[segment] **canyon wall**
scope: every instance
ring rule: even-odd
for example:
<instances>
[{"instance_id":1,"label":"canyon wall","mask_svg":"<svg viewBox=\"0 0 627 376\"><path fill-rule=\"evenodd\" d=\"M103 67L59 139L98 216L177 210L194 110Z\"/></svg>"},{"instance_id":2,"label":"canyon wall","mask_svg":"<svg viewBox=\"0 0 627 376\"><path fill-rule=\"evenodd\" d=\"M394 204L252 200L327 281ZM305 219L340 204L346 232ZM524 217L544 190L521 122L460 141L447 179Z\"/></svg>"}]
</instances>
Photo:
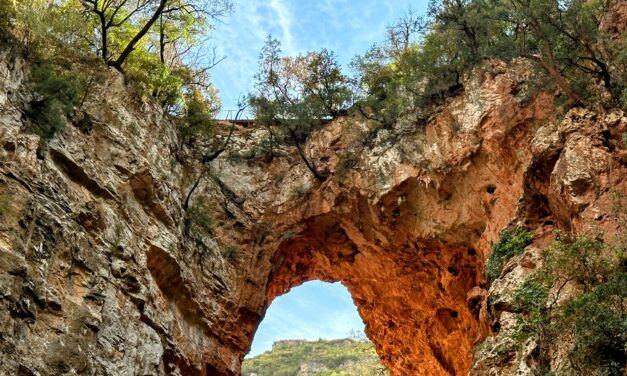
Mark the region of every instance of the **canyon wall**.
<instances>
[{"instance_id":1,"label":"canyon wall","mask_svg":"<svg viewBox=\"0 0 627 376\"><path fill-rule=\"evenodd\" d=\"M557 229L580 232L599 230L609 238L618 231L618 220L611 215L612 193L627 192L622 134L627 130L627 120L621 112L577 108L557 117L553 93L540 93L527 104L519 95L531 71L524 62L487 62L475 71L460 95L450 99L422 124L401 121L392 129L377 129L356 114L339 117L311 135L305 150L330 177L322 183L313 178L292 148L284 146L273 160L250 158L266 131L255 126L239 127L229 150L208 165L198 163L200 151L181 144L174 125L151 100L138 100L126 89L122 77L112 72L105 83L97 85L82 108L38 158L39 137L28 132L29 122L23 111L31 99L22 88L29 68L21 58L4 54L0 62L0 267L0 368L10 375L237 375L255 331L273 299L307 280L339 281L348 288L381 359L395 375L451 375L531 372L524 352L507 368L492 361L488 352L473 354L473 347L484 341L498 341L498 334L516 317L506 304L516 284L536 267L535 258ZM511 225L524 226L536 234L534 243L507 264L500 278L488 287L482 272L491 246L504 228ZM202 174L189 211L182 210L186 194ZM192 213L204 221L204 226L195 226Z\"/></svg>"}]
</instances>

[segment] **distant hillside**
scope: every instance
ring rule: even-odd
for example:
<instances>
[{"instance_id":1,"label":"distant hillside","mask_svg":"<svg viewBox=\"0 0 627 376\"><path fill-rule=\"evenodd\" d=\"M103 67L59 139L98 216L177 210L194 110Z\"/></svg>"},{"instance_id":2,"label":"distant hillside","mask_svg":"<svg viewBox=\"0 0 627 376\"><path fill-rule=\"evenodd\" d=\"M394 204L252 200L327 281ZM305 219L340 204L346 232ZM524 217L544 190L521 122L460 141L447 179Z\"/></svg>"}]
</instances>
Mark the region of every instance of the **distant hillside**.
<instances>
[{"instance_id":1,"label":"distant hillside","mask_svg":"<svg viewBox=\"0 0 627 376\"><path fill-rule=\"evenodd\" d=\"M294 340L278 341L273 344L272 350L250 359L245 360L242 367L242 376L371 376L381 376L390 374L381 363L372 344L367 341L360 341L349 339L325 340L314 341Z\"/></svg>"}]
</instances>

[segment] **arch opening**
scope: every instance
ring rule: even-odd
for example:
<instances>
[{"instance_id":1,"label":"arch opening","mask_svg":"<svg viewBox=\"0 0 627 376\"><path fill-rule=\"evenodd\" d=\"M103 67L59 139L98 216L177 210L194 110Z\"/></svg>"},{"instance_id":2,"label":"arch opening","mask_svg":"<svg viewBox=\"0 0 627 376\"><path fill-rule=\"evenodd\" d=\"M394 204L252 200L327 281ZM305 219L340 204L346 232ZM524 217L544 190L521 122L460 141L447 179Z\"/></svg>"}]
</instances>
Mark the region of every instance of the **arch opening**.
<instances>
[{"instance_id":1,"label":"arch opening","mask_svg":"<svg viewBox=\"0 0 627 376\"><path fill-rule=\"evenodd\" d=\"M478 335L478 312L468 305L467 293L480 284L481 256L467 243L421 238L415 234L414 218L406 213L406 203L392 208L399 200L390 200L390 208L367 208L357 216L321 215L308 220L301 232L282 242L270 262L275 266L269 275L266 290L266 307L292 288L310 280L340 281L348 290L365 325L365 333L373 343L380 358L393 375L411 374L438 375L462 375L469 369L472 359L471 349ZM397 211L398 215L390 215L390 223L385 219L374 219L373 209L383 213Z\"/></svg>"},{"instance_id":2,"label":"arch opening","mask_svg":"<svg viewBox=\"0 0 627 376\"><path fill-rule=\"evenodd\" d=\"M291 289L286 293L276 298L269 307L254 336L251 348L245 358L251 358L271 349L276 341L293 340L315 341L320 339L329 340L364 337L364 324L348 290L339 282L331 283L314 280L306 282Z\"/></svg>"},{"instance_id":3,"label":"arch opening","mask_svg":"<svg viewBox=\"0 0 627 376\"><path fill-rule=\"evenodd\" d=\"M338 282L325 282L312 279L292 288L276 298L268 308L255 333L250 350L242 365L241 376L257 376L309 374L340 374L366 376L389 376L390 372L383 363L372 343L364 334L364 323L347 288Z\"/></svg>"}]
</instances>

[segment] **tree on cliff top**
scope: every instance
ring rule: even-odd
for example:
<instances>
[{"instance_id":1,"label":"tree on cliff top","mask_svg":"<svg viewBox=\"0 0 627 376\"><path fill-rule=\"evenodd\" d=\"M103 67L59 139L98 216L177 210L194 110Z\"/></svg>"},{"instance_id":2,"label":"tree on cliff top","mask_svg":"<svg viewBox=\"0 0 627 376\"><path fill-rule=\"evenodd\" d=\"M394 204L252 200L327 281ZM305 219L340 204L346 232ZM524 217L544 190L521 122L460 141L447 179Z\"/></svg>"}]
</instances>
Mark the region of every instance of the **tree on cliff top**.
<instances>
[{"instance_id":1,"label":"tree on cliff top","mask_svg":"<svg viewBox=\"0 0 627 376\"><path fill-rule=\"evenodd\" d=\"M315 162L306 155L303 145L312 130L320 126L324 120L330 119L340 113L346 106L351 96L346 77L342 74L334 54L325 49L293 57L281 56L280 43L269 36L259 58L259 71L256 76L256 93L251 94L249 101L257 121L268 128L271 137L286 136L294 144L307 167L318 180L324 181L328 175L317 169Z\"/></svg>"},{"instance_id":2,"label":"tree on cliff top","mask_svg":"<svg viewBox=\"0 0 627 376\"><path fill-rule=\"evenodd\" d=\"M616 100L620 95L623 66L617 57L626 46L624 36L617 41L601 30L601 22L618 0L575 0L564 2L556 0L432 0L430 7L430 34L448 32L457 40L460 50L459 60L467 62L466 70L486 58L509 59L519 57L531 60L549 76L557 87L568 99L571 104L582 104L594 98L589 88L595 85L601 86Z\"/></svg>"},{"instance_id":3,"label":"tree on cliff top","mask_svg":"<svg viewBox=\"0 0 627 376\"><path fill-rule=\"evenodd\" d=\"M114 0L80 0L86 12L92 15L95 31L97 38L93 44L104 61L118 70L122 70L124 64L132 52L136 50L141 40L152 32L157 35L157 46L161 63L165 64L166 60L167 47L171 46L176 55L178 44L189 45L194 44L196 39L207 25L208 20L217 18L232 10L233 5L230 0ZM187 48L182 46L183 51Z\"/></svg>"},{"instance_id":4,"label":"tree on cliff top","mask_svg":"<svg viewBox=\"0 0 627 376\"><path fill-rule=\"evenodd\" d=\"M431 0L426 18L420 18L410 11L395 24L388 28L388 39L354 60L353 65L357 73L357 97L356 108L366 117L386 127L392 127L397 119L418 116L417 120L428 117L432 107L462 89L464 80L475 66L488 59L495 58L507 61L516 58L523 58L531 61L550 78L550 82L571 105L589 105L600 102L614 107L621 99L627 107L627 39L626 35L611 35L603 31L601 24L619 0L576 0L564 2L556 0Z\"/></svg>"},{"instance_id":5,"label":"tree on cliff top","mask_svg":"<svg viewBox=\"0 0 627 376\"><path fill-rule=\"evenodd\" d=\"M28 1L8 1L15 7L2 9L2 14L8 14L0 24L1 29L7 29L20 43L26 55L33 61L47 61L64 68L80 62L82 71L103 71L102 66L96 63L96 58L123 72L128 82L132 82L137 94L151 96L157 99L169 113L184 113L185 97L192 91L199 91L208 102L216 98L207 72L219 61L214 49L208 48L205 42L214 21L233 9L232 0L33 0Z\"/></svg>"}]
</instances>

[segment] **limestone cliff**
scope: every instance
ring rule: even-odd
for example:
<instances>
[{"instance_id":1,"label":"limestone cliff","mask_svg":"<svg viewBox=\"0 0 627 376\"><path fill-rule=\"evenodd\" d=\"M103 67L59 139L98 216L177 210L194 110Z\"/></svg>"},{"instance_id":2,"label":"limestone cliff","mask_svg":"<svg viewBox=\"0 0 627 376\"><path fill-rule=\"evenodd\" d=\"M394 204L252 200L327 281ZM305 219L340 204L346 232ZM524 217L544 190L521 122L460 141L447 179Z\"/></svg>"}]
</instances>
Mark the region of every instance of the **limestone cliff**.
<instances>
[{"instance_id":1,"label":"limestone cliff","mask_svg":"<svg viewBox=\"0 0 627 376\"><path fill-rule=\"evenodd\" d=\"M307 280L341 281L351 293L377 351L393 375L456 375L501 373L500 367L481 355L474 361L472 348L513 315L504 303L494 308L488 296L506 299L517 279L534 269L533 255L558 228L580 232L599 227L610 238L619 225L610 212L612 191L626 192L622 132L627 131L627 118L618 111L600 112L576 107L558 119L551 93L541 93L526 106L516 97L531 71L522 63L485 63L465 85L465 91L439 108L424 124L404 124L373 132L369 123L355 115L340 117L312 135L306 147L319 166L333 173L323 184L314 179L290 147L272 161L245 158L263 136L264 129L239 128L230 149L211 163L194 197L203 199L212 223L209 231L189 233L182 202L202 170L193 151L180 144L175 127L154 103L138 100L126 90L122 78L113 72L83 106L83 111L53 139L43 159L37 158L38 137L28 132L28 118L23 114L29 95L21 89L30 68L19 56L0 58L0 194L4 203L0 227L0 370L9 375L238 375L256 328L273 299ZM535 233L537 239L521 257L514 258L488 292L483 275L485 261L502 228L514 224L524 225ZM525 354L510 372L526 372Z\"/></svg>"}]
</instances>

